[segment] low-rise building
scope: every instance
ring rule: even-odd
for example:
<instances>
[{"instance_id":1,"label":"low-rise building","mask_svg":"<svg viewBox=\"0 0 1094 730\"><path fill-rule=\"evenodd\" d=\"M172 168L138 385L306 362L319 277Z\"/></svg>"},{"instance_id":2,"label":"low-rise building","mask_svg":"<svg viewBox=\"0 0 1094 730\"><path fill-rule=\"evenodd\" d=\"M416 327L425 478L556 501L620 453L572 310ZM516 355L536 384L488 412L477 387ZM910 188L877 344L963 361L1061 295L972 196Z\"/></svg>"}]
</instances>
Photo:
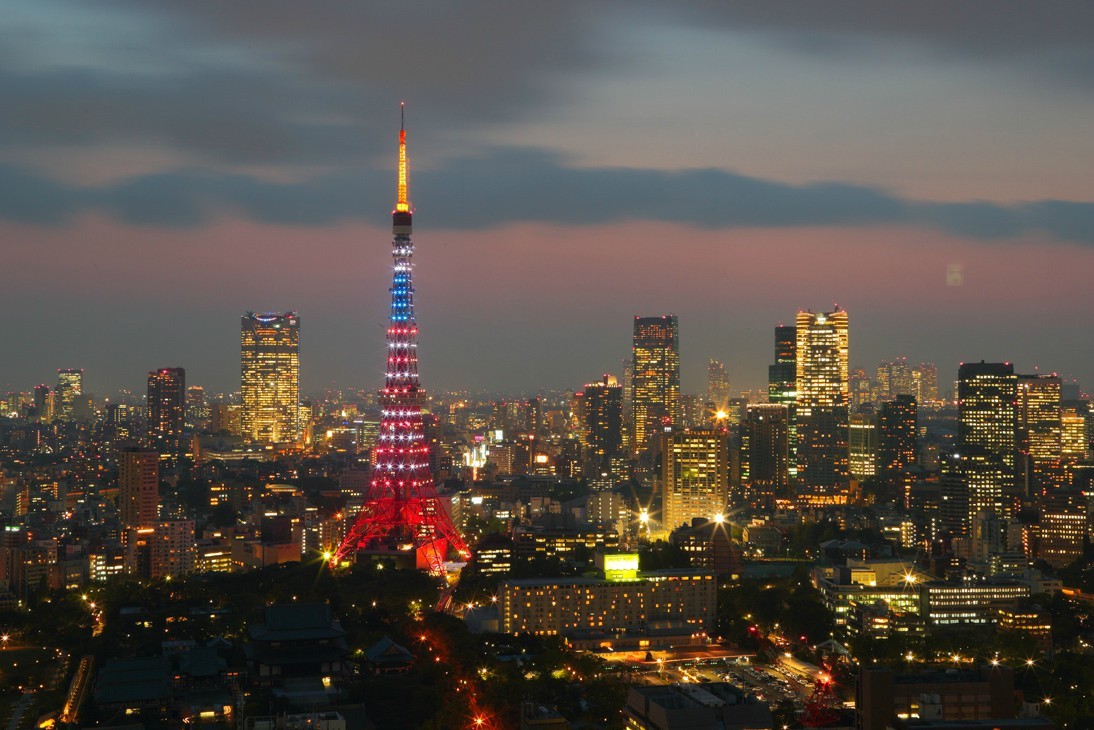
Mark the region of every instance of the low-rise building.
<instances>
[{"instance_id":1,"label":"low-rise building","mask_svg":"<svg viewBox=\"0 0 1094 730\"><path fill-rule=\"evenodd\" d=\"M499 615L501 632L516 634L559 635L594 640L597 635L616 636L629 632L664 631L674 636L704 634L711 627L715 618L716 582L711 571L673 570L641 572L637 571L637 555L598 555L602 577L551 578L507 580L499 587Z\"/></svg>"},{"instance_id":2,"label":"low-rise building","mask_svg":"<svg viewBox=\"0 0 1094 730\"><path fill-rule=\"evenodd\" d=\"M898 673L886 667L864 667L860 672L856 687L856 706L860 730L886 730L898 722L917 720L954 721L1013 718L1015 714L1013 669L1000 665L971 670L932 671L916 673Z\"/></svg>"},{"instance_id":3,"label":"low-rise building","mask_svg":"<svg viewBox=\"0 0 1094 730\"><path fill-rule=\"evenodd\" d=\"M670 685L632 685L629 691L624 711L627 728L635 730L758 730L772 728L772 717L768 706L756 698L727 683L701 683Z\"/></svg>"}]
</instances>

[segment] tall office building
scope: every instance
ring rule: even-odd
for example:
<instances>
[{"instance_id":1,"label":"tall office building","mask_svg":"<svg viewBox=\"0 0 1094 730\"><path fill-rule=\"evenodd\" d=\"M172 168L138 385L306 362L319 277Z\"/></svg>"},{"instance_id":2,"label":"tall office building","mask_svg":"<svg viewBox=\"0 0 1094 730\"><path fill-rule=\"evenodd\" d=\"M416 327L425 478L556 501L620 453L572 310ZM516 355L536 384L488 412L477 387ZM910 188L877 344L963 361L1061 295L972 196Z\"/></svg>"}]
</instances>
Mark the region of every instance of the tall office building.
<instances>
[{"instance_id":1,"label":"tall office building","mask_svg":"<svg viewBox=\"0 0 1094 730\"><path fill-rule=\"evenodd\" d=\"M882 403L878 411L878 475L885 479L892 480L902 472L915 464L918 450L917 401L913 395L898 395L893 400Z\"/></svg>"},{"instance_id":2,"label":"tall office building","mask_svg":"<svg viewBox=\"0 0 1094 730\"><path fill-rule=\"evenodd\" d=\"M1082 492L1067 490L1054 490L1043 497L1040 501L1040 520L1038 528L1038 544L1037 557L1044 560L1056 568L1062 568L1083 557L1083 546L1089 535L1087 499Z\"/></svg>"},{"instance_id":3,"label":"tall office building","mask_svg":"<svg viewBox=\"0 0 1094 730\"><path fill-rule=\"evenodd\" d=\"M1062 476L1060 464L1062 443L1061 380L1055 375L1017 375L1017 396L1018 459L1017 468L1020 491L1027 495L1036 495L1053 488L1061 486Z\"/></svg>"},{"instance_id":4,"label":"tall office building","mask_svg":"<svg viewBox=\"0 0 1094 730\"><path fill-rule=\"evenodd\" d=\"M185 422L185 370L181 368L162 368L148 373L147 386L147 445L159 451L161 456L177 458L181 451L182 438Z\"/></svg>"},{"instance_id":5,"label":"tall office building","mask_svg":"<svg viewBox=\"0 0 1094 730\"><path fill-rule=\"evenodd\" d=\"M985 473L970 477L970 513L976 515L975 507L1000 510L996 513L1003 517L1010 516L1015 488L1015 476L1017 416L1017 379L1011 363L964 363L960 365L958 379L958 402L959 414L958 449L963 454L973 449L982 449L984 459L975 467L986 469ZM973 491L977 489L987 491L978 497Z\"/></svg>"},{"instance_id":6,"label":"tall office building","mask_svg":"<svg viewBox=\"0 0 1094 730\"><path fill-rule=\"evenodd\" d=\"M707 402L716 410L722 410L730 397L730 384L728 375L724 364L720 360L710 359L708 366Z\"/></svg>"},{"instance_id":7,"label":"tall office building","mask_svg":"<svg viewBox=\"0 0 1094 730\"><path fill-rule=\"evenodd\" d=\"M1061 461L1072 463L1086 459L1088 451L1087 426L1087 417L1076 408L1070 407L1061 410Z\"/></svg>"},{"instance_id":8,"label":"tall office building","mask_svg":"<svg viewBox=\"0 0 1094 730\"><path fill-rule=\"evenodd\" d=\"M937 368L934 363L920 363L913 371L913 379L916 389L915 393L919 407L935 407L939 400Z\"/></svg>"},{"instance_id":9,"label":"tall office building","mask_svg":"<svg viewBox=\"0 0 1094 730\"><path fill-rule=\"evenodd\" d=\"M186 388L185 419L186 427L195 431L200 430L208 425L209 411L205 396L205 390L202 386L191 385Z\"/></svg>"},{"instance_id":10,"label":"tall office building","mask_svg":"<svg viewBox=\"0 0 1094 730\"><path fill-rule=\"evenodd\" d=\"M625 462L623 449L622 398L622 388L613 376L605 374L601 381L585 385L582 398L585 442L585 474L594 489L610 489L618 481L622 481Z\"/></svg>"},{"instance_id":11,"label":"tall office building","mask_svg":"<svg viewBox=\"0 0 1094 730\"><path fill-rule=\"evenodd\" d=\"M159 453L155 450L144 448L125 448L118 453L119 485L118 502L119 516L124 527L131 528L149 527L158 520Z\"/></svg>"},{"instance_id":12,"label":"tall office building","mask_svg":"<svg viewBox=\"0 0 1094 730\"><path fill-rule=\"evenodd\" d=\"M755 507L773 507L775 497L789 486L789 426L788 405L769 403L748 405L745 418L740 426L740 462L741 482L746 502Z\"/></svg>"},{"instance_id":13,"label":"tall office building","mask_svg":"<svg viewBox=\"0 0 1094 730\"><path fill-rule=\"evenodd\" d=\"M798 312L796 332L796 403L798 480L805 492L820 502L845 502L848 473L849 372L848 351L848 317L846 312L838 308L828 313Z\"/></svg>"},{"instance_id":14,"label":"tall office building","mask_svg":"<svg viewBox=\"0 0 1094 730\"><path fill-rule=\"evenodd\" d=\"M797 473L796 386L797 337L795 326L777 325L774 331L775 349L775 361L768 369L768 399L770 403L781 404L787 406L788 432L789 475L793 478Z\"/></svg>"},{"instance_id":15,"label":"tall office building","mask_svg":"<svg viewBox=\"0 0 1094 730\"><path fill-rule=\"evenodd\" d=\"M852 413L861 407L867 405L873 405L876 401L875 384L863 368L857 368L851 371L849 378L849 390L850 406Z\"/></svg>"},{"instance_id":16,"label":"tall office building","mask_svg":"<svg viewBox=\"0 0 1094 730\"><path fill-rule=\"evenodd\" d=\"M796 404L796 384L797 340L796 327L780 325L775 327L775 362L768 367L769 377L769 389L768 398L769 402L790 405Z\"/></svg>"},{"instance_id":17,"label":"tall office building","mask_svg":"<svg viewBox=\"0 0 1094 730\"><path fill-rule=\"evenodd\" d=\"M83 392L83 369L59 369L57 386L55 393L55 408L54 419L65 421L73 421L77 419L79 405L78 401Z\"/></svg>"},{"instance_id":18,"label":"tall office building","mask_svg":"<svg viewBox=\"0 0 1094 730\"><path fill-rule=\"evenodd\" d=\"M883 361L878 365L876 373L876 381L879 401L892 401L899 395L916 395L916 389L913 371L909 366L905 357L901 357L890 361Z\"/></svg>"},{"instance_id":19,"label":"tall office building","mask_svg":"<svg viewBox=\"0 0 1094 730\"><path fill-rule=\"evenodd\" d=\"M34 405L39 422L44 423L52 423L53 417L54 393L48 385L41 384L34 387L33 391L34 397Z\"/></svg>"},{"instance_id":20,"label":"tall office building","mask_svg":"<svg viewBox=\"0 0 1094 730\"><path fill-rule=\"evenodd\" d=\"M676 425L680 417L680 370L678 320L674 314L658 317L635 317L633 335L633 397L634 447L636 451L643 451L655 446L658 435L668 426Z\"/></svg>"},{"instance_id":21,"label":"tall office building","mask_svg":"<svg viewBox=\"0 0 1094 730\"><path fill-rule=\"evenodd\" d=\"M241 319L242 411L242 427L244 436L258 442L271 443L296 441L300 437L299 418L299 342L300 320L295 311L282 314L248 312Z\"/></svg>"},{"instance_id":22,"label":"tall office building","mask_svg":"<svg viewBox=\"0 0 1094 730\"><path fill-rule=\"evenodd\" d=\"M710 519L724 513L728 498L728 437L725 432L705 429L687 429L663 434L662 459L662 524L667 529L673 529L698 517Z\"/></svg>"},{"instance_id":23,"label":"tall office building","mask_svg":"<svg viewBox=\"0 0 1094 730\"><path fill-rule=\"evenodd\" d=\"M852 477L861 480L876 477L878 470L878 417L873 405L865 404L851 412L849 419L849 472Z\"/></svg>"}]
</instances>

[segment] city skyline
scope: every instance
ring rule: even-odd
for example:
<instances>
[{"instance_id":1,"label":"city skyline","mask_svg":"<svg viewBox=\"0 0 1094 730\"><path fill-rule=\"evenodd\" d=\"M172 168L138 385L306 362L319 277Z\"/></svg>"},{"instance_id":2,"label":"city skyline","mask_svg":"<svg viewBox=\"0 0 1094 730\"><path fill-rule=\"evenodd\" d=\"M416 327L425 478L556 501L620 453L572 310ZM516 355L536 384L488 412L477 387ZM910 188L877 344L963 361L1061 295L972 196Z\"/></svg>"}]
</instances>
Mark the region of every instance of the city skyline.
<instances>
[{"instance_id":1,"label":"city skyline","mask_svg":"<svg viewBox=\"0 0 1094 730\"><path fill-rule=\"evenodd\" d=\"M0 183L11 192L0 205L6 264L0 278L15 348L0 370L0 389L19 391L52 381L57 368L83 367L89 394L139 389L147 371L176 363L211 391L235 390L234 319L246 311L299 311L307 322L301 334L301 385L310 394L331 386L375 389L384 375L367 357L383 344L384 265L392 109L405 96L416 131L415 201L419 204L420 314L431 391L572 389L613 367L629 351L629 318L671 312L679 317L683 390L702 393L708 359L724 361L733 389L763 387L772 327L806 308L824 312L837 303L852 314L851 365L866 367L893 356L937 363L944 391L961 361L1013 361L1021 372L1057 372L1088 387L1094 380L1094 345L1076 337L1094 300L1086 281L1094 256L1086 140L1089 7L1070 2L1032 13L1024 5L924 3L913 11L785 14L732 3L718 8L686 4L672 18L656 6L564 6L559 13L478 5L455 17L437 8L404 11L420 40L414 61L399 67L383 34L388 11L347 9L317 18L280 4L260 26L253 15L201 3L167 10L118 2L94 9L53 1L15 7L1 87L17 112L1 116ZM484 14L506 24L514 41L496 49L481 41Z\"/></svg>"}]
</instances>

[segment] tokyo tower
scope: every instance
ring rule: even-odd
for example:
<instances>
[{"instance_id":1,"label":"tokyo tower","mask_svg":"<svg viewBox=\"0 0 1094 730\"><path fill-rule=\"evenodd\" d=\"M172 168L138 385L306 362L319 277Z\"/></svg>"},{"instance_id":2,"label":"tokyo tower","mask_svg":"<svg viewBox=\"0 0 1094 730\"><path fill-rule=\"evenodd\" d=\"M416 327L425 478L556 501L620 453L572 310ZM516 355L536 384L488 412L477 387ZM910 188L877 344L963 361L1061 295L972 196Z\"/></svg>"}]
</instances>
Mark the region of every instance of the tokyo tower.
<instances>
[{"instance_id":1,"label":"tokyo tower","mask_svg":"<svg viewBox=\"0 0 1094 730\"><path fill-rule=\"evenodd\" d=\"M374 448L375 464L363 507L331 560L332 566L354 558L359 551L399 555L415 552L415 565L434 574L444 574L444 563L453 551L466 560L470 553L438 498L429 464L429 446L423 434L422 406L424 394L419 385L417 361L417 328L413 304L412 263L413 245L411 240L412 214L407 194L408 174L404 106L399 137L397 202L393 214L393 247L394 269L391 290L391 307L387 335L387 360L385 384L379 395L382 408L380 433Z\"/></svg>"}]
</instances>

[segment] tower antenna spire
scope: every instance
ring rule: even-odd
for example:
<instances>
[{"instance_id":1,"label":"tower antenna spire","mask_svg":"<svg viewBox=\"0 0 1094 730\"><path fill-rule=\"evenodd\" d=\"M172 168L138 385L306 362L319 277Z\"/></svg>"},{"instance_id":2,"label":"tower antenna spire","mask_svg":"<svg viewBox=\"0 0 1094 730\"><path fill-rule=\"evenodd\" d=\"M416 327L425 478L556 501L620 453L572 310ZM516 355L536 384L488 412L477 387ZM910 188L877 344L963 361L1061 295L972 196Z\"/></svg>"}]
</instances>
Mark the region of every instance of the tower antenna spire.
<instances>
[{"instance_id":1,"label":"tower antenna spire","mask_svg":"<svg viewBox=\"0 0 1094 730\"><path fill-rule=\"evenodd\" d=\"M405 102L401 102L401 124L399 136L397 200L395 209L395 213L410 213L410 208L408 197L408 162L406 150L405 107Z\"/></svg>"}]
</instances>

